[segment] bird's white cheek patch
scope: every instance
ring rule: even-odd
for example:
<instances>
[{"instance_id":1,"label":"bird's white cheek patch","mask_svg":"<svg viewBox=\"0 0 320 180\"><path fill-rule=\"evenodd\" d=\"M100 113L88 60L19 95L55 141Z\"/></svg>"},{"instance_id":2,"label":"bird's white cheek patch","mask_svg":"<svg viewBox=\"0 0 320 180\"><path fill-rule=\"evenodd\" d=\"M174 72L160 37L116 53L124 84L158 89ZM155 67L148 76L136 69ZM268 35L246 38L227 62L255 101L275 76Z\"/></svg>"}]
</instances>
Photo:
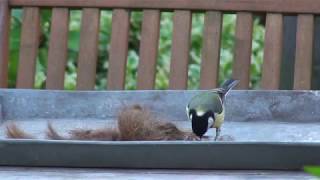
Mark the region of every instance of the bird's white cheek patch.
<instances>
[{"instance_id":1,"label":"bird's white cheek patch","mask_svg":"<svg viewBox=\"0 0 320 180\"><path fill-rule=\"evenodd\" d=\"M189 116L190 120L192 120L192 114Z\"/></svg>"},{"instance_id":2,"label":"bird's white cheek patch","mask_svg":"<svg viewBox=\"0 0 320 180\"><path fill-rule=\"evenodd\" d=\"M186 112L188 116L189 110L188 106L187 105L186 108Z\"/></svg>"},{"instance_id":3,"label":"bird's white cheek patch","mask_svg":"<svg viewBox=\"0 0 320 180\"><path fill-rule=\"evenodd\" d=\"M214 119L211 117L209 117L208 120L208 128L212 127L214 123Z\"/></svg>"},{"instance_id":4,"label":"bird's white cheek patch","mask_svg":"<svg viewBox=\"0 0 320 180\"><path fill-rule=\"evenodd\" d=\"M204 111L196 111L196 115L199 117L203 116L205 113Z\"/></svg>"}]
</instances>

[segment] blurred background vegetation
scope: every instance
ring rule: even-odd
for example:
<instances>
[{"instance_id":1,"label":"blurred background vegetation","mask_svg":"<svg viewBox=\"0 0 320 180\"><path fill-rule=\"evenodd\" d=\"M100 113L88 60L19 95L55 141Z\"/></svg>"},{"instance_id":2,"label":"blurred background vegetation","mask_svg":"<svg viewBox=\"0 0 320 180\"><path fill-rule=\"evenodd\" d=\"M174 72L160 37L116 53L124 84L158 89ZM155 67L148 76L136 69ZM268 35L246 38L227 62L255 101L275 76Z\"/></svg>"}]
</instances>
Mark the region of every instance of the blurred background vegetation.
<instances>
[{"instance_id":1,"label":"blurred background vegetation","mask_svg":"<svg viewBox=\"0 0 320 180\"><path fill-rule=\"evenodd\" d=\"M168 81L170 65L170 56L172 31L173 29L172 22L173 14L169 12L164 12L161 16L161 22L159 46L155 89L168 89ZM107 80L108 62L111 29L112 11L102 11L101 15L99 39L99 51L96 80L96 90L102 90L106 89ZM202 39L204 20L204 15L200 13L194 13L192 20L192 32L190 50L188 89L198 89L199 85ZM79 45L81 18L81 11L77 10L72 10L70 14L69 40L68 45L68 61L65 76L65 89L71 90L76 88L76 78L77 60ZM131 17L131 26L129 38L129 47L126 80L126 89L136 89L136 82L137 69L139 58L139 45L141 34L142 12L132 12ZM235 28L236 15L227 14L223 16L223 31L221 43L221 54L219 78L220 83L226 78L231 78L232 68ZM36 69L35 82L35 88L44 88L45 86L48 49L50 34L51 10L41 10L41 26L42 32ZM15 87L19 57L20 32L22 23L22 10L13 10L11 19L10 50L9 75L9 87ZM254 89L258 88L261 77L263 52L264 30L264 26L259 23L259 19L255 17L252 49L251 72L251 88Z\"/></svg>"}]
</instances>

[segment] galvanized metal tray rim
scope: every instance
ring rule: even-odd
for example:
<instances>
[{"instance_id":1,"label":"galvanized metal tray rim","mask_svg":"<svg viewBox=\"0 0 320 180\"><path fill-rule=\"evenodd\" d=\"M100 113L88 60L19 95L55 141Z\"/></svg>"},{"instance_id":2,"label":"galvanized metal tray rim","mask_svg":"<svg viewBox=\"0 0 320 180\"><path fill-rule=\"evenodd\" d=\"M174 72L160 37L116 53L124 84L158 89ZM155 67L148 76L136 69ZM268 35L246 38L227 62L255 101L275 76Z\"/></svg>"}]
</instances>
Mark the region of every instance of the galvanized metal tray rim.
<instances>
[{"instance_id":1,"label":"galvanized metal tray rim","mask_svg":"<svg viewBox=\"0 0 320 180\"><path fill-rule=\"evenodd\" d=\"M45 145L46 144L67 144L90 145L107 145L118 146L125 145L123 146L133 145L131 146L140 145L158 145L156 146L163 145L217 145L215 146L224 145L234 146L241 145L247 145L256 146L263 145L286 146L292 146L290 145L299 146L320 146L320 142L274 142L270 141L258 142L243 141L239 142L225 141L221 142L211 141L95 141L73 140L40 140L20 139L2 139L4 140L0 140L0 144L37 144L37 145L41 144Z\"/></svg>"}]
</instances>

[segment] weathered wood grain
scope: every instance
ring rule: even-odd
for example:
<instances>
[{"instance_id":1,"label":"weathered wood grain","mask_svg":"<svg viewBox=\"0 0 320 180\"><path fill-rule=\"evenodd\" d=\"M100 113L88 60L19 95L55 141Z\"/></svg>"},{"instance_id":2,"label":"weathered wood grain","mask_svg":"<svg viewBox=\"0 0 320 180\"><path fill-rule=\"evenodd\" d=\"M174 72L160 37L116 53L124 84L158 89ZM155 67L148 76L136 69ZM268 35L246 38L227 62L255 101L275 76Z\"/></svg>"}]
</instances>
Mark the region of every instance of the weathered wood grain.
<instances>
[{"instance_id":1,"label":"weathered wood grain","mask_svg":"<svg viewBox=\"0 0 320 180\"><path fill-rule=\"evenodd\" d=\"M236 89L249 89L250 77L250 70L252 43L253 21L253 17L252 13L242 12L238 13L237 14L236 27L235 44L234 61L233 65L232 78L240 80L240 82Z\"/></svg>"},{"instance_id":2,"label":"weathered wood grain","mask_svg":"<svg viewBox=\"0 0 320 180\"><path fill-rule=\"evenodd\" d=\"M21 32L20 53L18 69L17 85L15 86L18 88L33 88L34 86L35 75L36 61L38 53L38 49L40 38L40 21L39 8L33 7L27 7L23 9L22 31Z\"/></svg>"},{"instance_id":3,"label":"weathered wood grain","mask_svg":"<svg viewBox=\"0 0 320 180\"><path fill-rule=\"evenodd\" d=\"M279 89L280 83L280 70L282 57L283 37L283 16L280 14L267 14L266 27L265 38L264 53L264 57L262 73L262 81L261 83L262 89L268 89L270 90L275 89Z\"/></svg>"},{"instance_id":4,"label":"weathered wood grain","mask_svg":"<svg viewBox=\"0 0 320 180\"><path fill-rule=\"evenodd\" d=\"M250 0L239 0L233 1L211 0L143 0L111 0L107 1L95 0L74 0L70 1L60 0L52 0L48 1L38 0L10 0L10 5L14 7L27 6L34 6L57 7L72 7L81 8L85 7L106 8L130 8L143 9L147 8L154 9L165 9L174 10L178 9L185 10L211 10L234 11L268 12L287 13L320 13L320 4L318 0Z\"/></svg>"},{"instance_id":5,"label":"weathered wood grain","mask_svg":"<svg viewBox=\"0 0 320 180\"><path fill-rule=\"evenodd\" d=\"M216 88L218 85L219 66L220 62L220 45L221 41L222 21L222 12L208 11L205 16L204 28L204 32L202 52L202 56L200 76L200 89L209 89Z\"/></svg>"},{"instance_id":6,"label":"weathered wood grain","mask_svg":"<svg viewBox=\"0 0 320 180\"><path fill-rule=\"evenodd\" d=\"M46 89L64 89L64 85L65 69L67 61L68 44L69 16L69 10L66 8L54 8L52 12L51 32L50 37L48 56L48 64L46 84Z\"/></svg>"},{"instance_id":7,"label":"weathered wood grain","mask_svg":"<svg viewBox=\"0 0 320 180\"><path fill-rule=\"evenodd\" d=\"M140 56L137 77L137 89L153 89L155 84L156 64L158 56L159 39L160 25L160 10L143 10L143 17L141 37L140 48Z\"/></svg>"},{"instance_id":8,"label":"weathered wood grain","mask_svg":"<svg viewBox=\"0 0 320 180\"><path fill-rule=\"evenodd\" d=\"M96 73L96 67L98 55L98 39L99 35L100 15L100 10L96 8L87 8L83 10L81 27L80 40L80 45L78 62L77 79L77 90L90 90L94 89L95 85Z\"/></svg>"},{"instance_id":9,"label":"weathered wood grain","mask_svg":"<svg viewBox=\"0 0 320 180\"><path fill-rule=\"evenodd\" d=\"M128 51L128 43L130 23L130 15L128 10L122 9L114 9L112 17L112 29L110 49L109 56L109 65L107 81L107 88L110 90L119 90L124 89L125 84L126 68L127 59Z\"/></svg>"},{"instance_id":10,"label":"weathered wood grain","mask_svg":"<svg viewBox=\"0 0 320 180\"><path fill-rule=\"evenodd\" d=\"M314 23L314 19L313 15L299 15L298 17L297 28L296 47L295 62L294 85L294 89L304 89L306 90L311 89L311 85L312 65L313 51Z\"/></svg>"},{"instance_id":11,"label":"weathered wood grain","mask_svg":"<svg viewBox=\"0 0 320 180\"><path fill-rule=\"evenodd\" d=\"M10 12L8 2L8 0L3 0L1 1L0 2L0 88L5 88L7 87L8 77L8 70L9 52L9 38L10 18Z\"/></svg>"},{"instance_id":12,"label":"weathered wood grain","mask_svg":"<svg viewBox=\"0 0 320 180\"><path fill-rule=\"evenodd\" d=\"M191 27L192 15L190 11L175 11L173 21L173 31L172 44L171 57L170 70L169 89L187 89L188 71L189 53L191 33Z\"/></svg>"}]
</instances>

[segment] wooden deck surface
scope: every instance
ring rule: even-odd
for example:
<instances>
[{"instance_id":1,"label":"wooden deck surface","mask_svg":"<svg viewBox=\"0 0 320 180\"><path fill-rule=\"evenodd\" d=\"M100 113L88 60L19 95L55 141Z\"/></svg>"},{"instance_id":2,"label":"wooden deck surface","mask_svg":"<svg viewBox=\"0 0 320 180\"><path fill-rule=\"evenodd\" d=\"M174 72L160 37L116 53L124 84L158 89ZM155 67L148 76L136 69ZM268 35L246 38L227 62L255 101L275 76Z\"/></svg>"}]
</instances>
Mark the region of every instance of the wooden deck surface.
<instances>
[{"instance_id":1,"label":"wooden deck surface","mask_svg":"<svg viewBox=\"0 0 320 180\"><path fill-rule=\"evenodd\" d=\"M154 179L158 179L191 180L197 180L199 179L204 180L208 179L213 180L217 179L218 180L229 179L227 180L238 179L279 179L283 180L285 179L296 180L317 179L303 172L283 171L225 171L203 170L151 170L141 169L137 170L127 169L105 169L71 168L47 168L25 167L0 167L0 175L1 179L20 180L18 179L28 180L32 180L47 179L51 180L62 179L76 179L80 180L85 179L95 180L100 179L106 179L110 180L115 179L145 180Z\"/></svg>"}]
</instances>

